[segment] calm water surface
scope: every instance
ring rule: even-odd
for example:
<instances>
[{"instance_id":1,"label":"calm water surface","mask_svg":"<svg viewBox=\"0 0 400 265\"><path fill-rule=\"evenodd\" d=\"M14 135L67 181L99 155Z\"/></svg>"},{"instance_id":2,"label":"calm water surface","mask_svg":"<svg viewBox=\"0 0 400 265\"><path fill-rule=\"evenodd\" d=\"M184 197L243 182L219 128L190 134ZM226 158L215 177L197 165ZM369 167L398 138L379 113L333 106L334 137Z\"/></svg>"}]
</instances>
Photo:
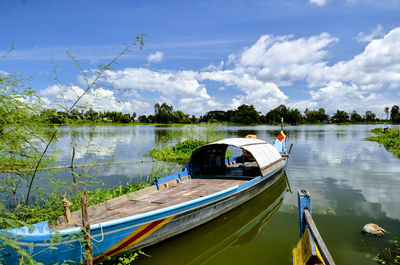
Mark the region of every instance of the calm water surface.
<instances>
[{"instance_id":1,"label":"calm water surface","mask_svg":"<svg viewBox=\"0 0 400 265\"><path fill-rule=\"evenodd\" d=\"M255 199L215 220L167 241L143 250L152 257L141 256L137 264L291 264L291 252L298 240L297 189L304 188L311 192L311 206L314 219L324 240L337 264L377 264L371 259L396 237L400 235L400 161L376 143L363 140L375 126L362 125L352 126L327 126L302 126L285 128L288 142L294 145L285 176L272 187ZM61 151L59 157L60 165L69 165L71 158L70 143L76 145L75 164L84 164L90 162L118 162L118 165L92 167L88 173L102 180L106 185L115 186L131 181L137 181L141 178L180 170L182 166L177 164L157 162L143 155L155 147L173 144L194 134L207 134L207 128L196 126L131 126L121 127L105 126L91 127L76 127L73 132L67 129L55 146ZM217 133L222 137L242 137L250 133L256 134L262 139L272 142L280 127L266 126L217 126ZM392 233L382 238L365 237L360 232L363 226L368 223L376 223ZM68 179L71 175L66 171L59 171L57 176L61 179Z\"/></svg>"}]
</instances>

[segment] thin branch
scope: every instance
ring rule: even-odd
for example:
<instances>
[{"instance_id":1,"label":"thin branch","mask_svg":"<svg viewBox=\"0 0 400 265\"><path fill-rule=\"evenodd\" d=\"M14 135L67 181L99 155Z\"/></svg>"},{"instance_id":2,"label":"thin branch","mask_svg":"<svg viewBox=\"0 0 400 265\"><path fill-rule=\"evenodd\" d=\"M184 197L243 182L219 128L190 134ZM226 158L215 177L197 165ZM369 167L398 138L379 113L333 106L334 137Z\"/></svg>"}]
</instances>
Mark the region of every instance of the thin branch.
<instances>
[{"instance_id":1,"label":"thin branch","mask_svg":"<svg viewBox=\"0 0 400 265\"><path fill-rule=\"evenodd\" d=\"M82 94L82 95L78 97L71 107L67 110L66 114L69 114L76 105L87 92L92 88L101 77L104 73L105 71L109 70L112 65L122 56L127 52L128 52L130 48L134 46L139 42L140 44L140 48L142 48L143 44L143 39L144 35L143 35L139 38L137 38L136 42L126 46L126 48L117 55L110 63L105 66L102 66L100 70L97 73L97 75L93 82L88 86ZM58 130L57 131L58 127L57 128L53 133L50 138L44 150L40 156L38 162L32 175L30 183L28 189L25 204L28 205L29 198L32 186L34 180L42 160L46 153L50 145L55 138ZM61 122L61 125L65 120L67 116L67 115L65 115Z\"/></svg>"},{"instance_id":2,"label":"thin branch","mask_svg":"<svg viewBox=\"0 0 400 265\"><path fill-rule=\"evenodd\" d=\"M0 56L0 61L1 61L10 55L15 48L15 43L12 41L11 45L7 52Z\"/></svg>"}]
</instances>

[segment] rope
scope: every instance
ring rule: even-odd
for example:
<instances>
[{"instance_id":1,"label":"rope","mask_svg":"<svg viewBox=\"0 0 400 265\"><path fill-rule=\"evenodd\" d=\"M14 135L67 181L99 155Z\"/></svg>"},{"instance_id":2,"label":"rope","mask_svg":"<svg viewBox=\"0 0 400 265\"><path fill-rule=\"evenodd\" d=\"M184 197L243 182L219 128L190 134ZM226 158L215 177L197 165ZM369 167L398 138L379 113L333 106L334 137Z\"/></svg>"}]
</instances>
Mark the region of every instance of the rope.
<instances>
[{"instance_id":1,"label":"rope","mask_svg":"<svg viewBox=\"0 0 400 265\"><path fill-rule=\"evenodd\" d=\"M78 222L74 219L73 219L72 215L70 216L72 220L77 226L81 227L83 232L84 232L94 241L98 243L102 242L104 239L104 235L102 225L100 222L99 226L100 224L101 234L102 238L99 241L92 237ZM71 203L64 197L62 201L64 207L69 207Z\"/></svg>"},{"instance_id":2,"label":"rope","mask_svg":"<svg viewBox=\"0 0 400 265\"><path fill-rule=\"evenodd\" d=\"M98 243L102 242L104 239L104 235L102 225L102 223L98 224L100 225L101 232L101 236L102 236L101 240L97 240L90 235L76 220L72 218L72 221L76 223L74 224L76 224L81 227L83 232L87 234L92 240Z\"/></svg>"},{"instance_id":3,"label":"rope","mask_svg":"<svg viewBox=\"0 0 400 265\"><path fill-rule=\"evenodd\" d=\"M98 243L102 242L104 239L104 235L103 230L101 222L100 224L101 233L102 237L101 240L97 240L93 238L95 237L92 237L82 226L82 231L83 231L94 241Z\"/></svg>"}]
</instances>

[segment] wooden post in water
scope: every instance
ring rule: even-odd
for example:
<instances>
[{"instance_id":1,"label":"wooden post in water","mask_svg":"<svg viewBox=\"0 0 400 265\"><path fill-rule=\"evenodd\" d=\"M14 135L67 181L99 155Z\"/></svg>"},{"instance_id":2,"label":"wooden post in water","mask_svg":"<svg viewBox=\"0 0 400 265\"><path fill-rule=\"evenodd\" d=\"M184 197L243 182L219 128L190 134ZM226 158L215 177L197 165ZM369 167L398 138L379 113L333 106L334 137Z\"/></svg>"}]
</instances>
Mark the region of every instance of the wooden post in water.
<instances>
[{"instance_id":1,"label":"wooden post in water","mask_svg":"<svg viewBox=\"0 0 400 265\"><path fill-rule=\"evenodd\" d=\"M89 265L93 265L92 252L92 248L90 236L90 225L88 221L87 206L87 192L85 186L83 189L81 204L82 206L82 223L83 227L82 228L84 231L84 237L86 253L86 264Z\"/></svg>"}]
</instances>

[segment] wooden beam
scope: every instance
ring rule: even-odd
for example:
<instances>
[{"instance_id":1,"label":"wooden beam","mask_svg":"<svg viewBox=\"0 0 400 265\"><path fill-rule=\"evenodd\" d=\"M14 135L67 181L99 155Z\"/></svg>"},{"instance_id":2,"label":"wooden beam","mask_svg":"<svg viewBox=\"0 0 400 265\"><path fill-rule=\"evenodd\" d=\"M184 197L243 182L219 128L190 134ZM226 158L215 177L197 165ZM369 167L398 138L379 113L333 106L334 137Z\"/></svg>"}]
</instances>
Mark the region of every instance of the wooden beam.
<instances>
[{"instance_id":1,"label":"wooden beam","mask_svg":"<svg viewBox=\"0 0 400 265\"><path fill-rule=\"evenodd\" d=\"M335 265L335 263L319 232L316 226L308 209L304 209L305 218L307 223L309 227L309 230L317 245L326 265Z\"/></svg>"}]
</instances>

